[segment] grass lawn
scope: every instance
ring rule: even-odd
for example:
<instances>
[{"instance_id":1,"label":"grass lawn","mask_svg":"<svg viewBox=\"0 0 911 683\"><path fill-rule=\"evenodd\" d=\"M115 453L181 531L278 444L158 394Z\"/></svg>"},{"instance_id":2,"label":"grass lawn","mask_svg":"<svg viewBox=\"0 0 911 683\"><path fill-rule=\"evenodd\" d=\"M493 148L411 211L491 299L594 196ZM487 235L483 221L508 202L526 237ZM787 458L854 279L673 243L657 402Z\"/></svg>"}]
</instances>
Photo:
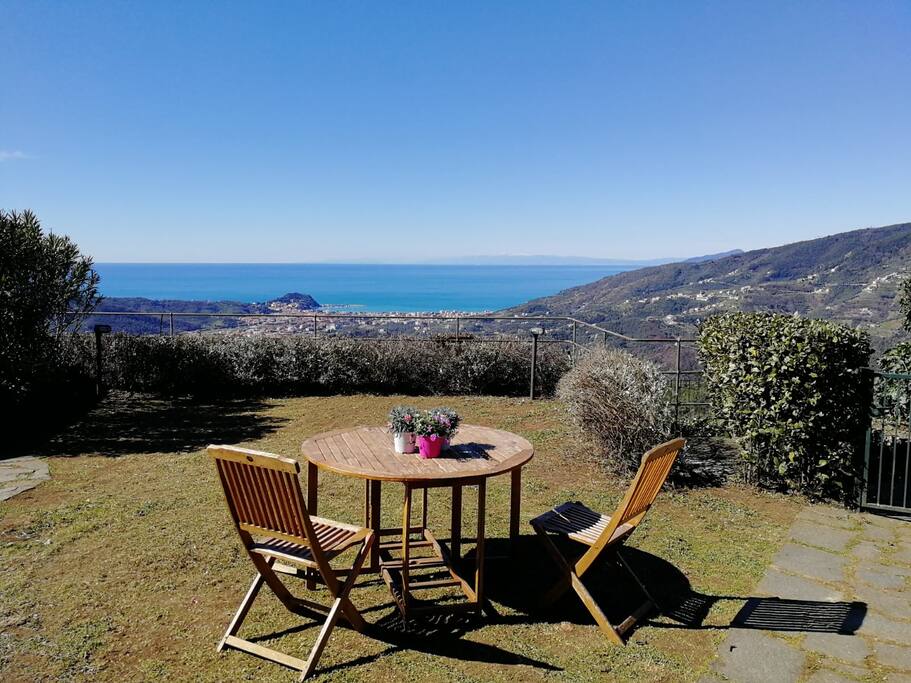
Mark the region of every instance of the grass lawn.
<instances>
[{"instance_id":1,"label":"grass lawn","mask_svg":"<svg viewBox=\"0 0 911 683\"><path fill-rule=\"evenodd\" d=\"M348 396L198 404L116 396L36 454L50 456L51 481L0 505L0 676L4 681L62 679L276 680L295 680L292 671L236 651L218 655L214 649L254 573L232 527L212 467L203 450L208 442L233 443L295 457L304 438L331 428L382 422L389 407L402 397ZM499 616L479 622L460 618L423 623L405 633L383 582L365 575L351 597L374 627L369 636L338 627L321 659L316 680L540 680L691 681L700 678L741 602L720 597L750 595L799 508L799 500L738 487L665 491L631 542L630 560L656 588L673 617L656 618L634 631L627 647L612 647L571 598L541 615L528 610L554 576L526 520L564 500L582 500L595 509L611 511L627 485L601 470L567 425L558 402L456 397L407 400L421 407L444 403L457 409L467 421L518 432L535 444L536 456L525 470L519 562L490 561L487 591ZM317 628L288 613L265 588L240 634L290 654L306 656ZM324 474L320 482L320 515L351 522L362 522L363 486L354 480ZM508 477L488 484L489 553L503 546L508 526ZM605 605L618 604L637 597L634 584L606 569L597 578ZM440 537L448 535L448 491L431 491L430 521ZM400 508L401 488L384 486L384 525L393 526ZM471 492L466 490L464 530L471 529L475 512Z\"/></svg>"}]
</instances>

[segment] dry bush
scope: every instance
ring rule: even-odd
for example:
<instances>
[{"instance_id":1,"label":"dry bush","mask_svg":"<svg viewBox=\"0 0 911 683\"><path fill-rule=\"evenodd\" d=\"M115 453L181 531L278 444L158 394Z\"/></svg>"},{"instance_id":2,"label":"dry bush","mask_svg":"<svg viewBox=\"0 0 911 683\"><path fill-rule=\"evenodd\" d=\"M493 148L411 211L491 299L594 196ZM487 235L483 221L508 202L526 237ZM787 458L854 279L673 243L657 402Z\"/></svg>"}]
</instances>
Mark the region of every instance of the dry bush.
<instances>
[{"instance_id":1,"label":"dry bush","mask_svg":"<svg viewBox=\"0 0 911 683\"><path fill-rule=\"evenodd\" d=\"M599 347L589 352L559 382L557 392L577 426L601 448L607 464L616 471L627 473L636 470L644 452L655 445L667 439L671 425L671 413L667 381L655 364L635 357L624 351Z\"/></svg>"}]
</instances>

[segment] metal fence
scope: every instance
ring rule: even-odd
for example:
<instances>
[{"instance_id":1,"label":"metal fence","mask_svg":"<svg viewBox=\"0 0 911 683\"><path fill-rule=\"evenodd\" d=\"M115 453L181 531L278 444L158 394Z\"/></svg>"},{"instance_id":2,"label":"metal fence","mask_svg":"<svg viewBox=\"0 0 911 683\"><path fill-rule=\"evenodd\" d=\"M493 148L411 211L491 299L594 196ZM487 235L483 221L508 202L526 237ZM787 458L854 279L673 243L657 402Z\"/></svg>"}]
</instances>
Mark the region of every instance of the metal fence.
<instances>
[{"instance_id":1,"label":"metal fence","mask_svg":"<svg viewBox=\"0 0 911 683\"><path fill-rule=\"evenodd\" d=\"M158 323L158 334L173 336L181 333L181 327L191 327L185 323L194 319L204 322L195 331L212 331L224 328L223 321L238 321L243 324L266 323L272 335L301 334L316 338L339 338L373 342L392 341L450 343L456 344L528 341L531 359L528 395L534 399L538 345L561 345L566 349L573 365L583 353L599 345L614 345L658 363L669 378L674 415L674 430L678 432L681 421L707 412L708 405L695 352L695 339L682 337L636 338L569 316L511 316L476 314L398 314L301 312L251 313L107 311L93 313L94 318L112 322L118 318L145 320Z\"/></svg>"},{"instance_id":2,"label":"metal fence","mask_svg":"<svg viewBox=\"0 0 911 683\"><path fill-rule=\"evenodd\" d=\"M892 512L911 513L911 483L908 478L911 465L911 374L899 374L870 370L873 376L874 399L872 404L870 424L866 434L860 502L862 508Z\"/></svg>"}]
</instances>

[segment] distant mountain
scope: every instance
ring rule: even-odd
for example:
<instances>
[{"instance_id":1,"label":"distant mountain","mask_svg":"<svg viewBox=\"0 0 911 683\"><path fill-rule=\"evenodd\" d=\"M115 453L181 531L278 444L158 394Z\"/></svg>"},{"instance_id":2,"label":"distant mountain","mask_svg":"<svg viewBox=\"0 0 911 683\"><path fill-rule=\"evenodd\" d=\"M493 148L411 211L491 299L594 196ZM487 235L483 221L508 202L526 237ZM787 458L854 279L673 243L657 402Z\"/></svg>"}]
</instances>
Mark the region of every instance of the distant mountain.
<instances>
[{"instance_id":1,"label":"distant mountain","mask_svg":"<svg viewBox=\"0 0 911 683\"><path fill-rule=\"evenodd\" d=\"M680 259L668 258L663 258L644 260L637 260L570 256L540 255L478 255L475 256L449 257L439 263L449 265L573 265L586 266L607 265L630 266L649 266L672 262Z\"/></svg>"},{"instance_id":2,"label":"distant mountain","mask_svg":"<svg viewBox=\"0 0 911 683\"><path fill-rule=\"evenodd\" d=\"M620 273L506 310L507 314L534 315L571 315L635 337L693 335L699 322L709 315L726 311L774 311L830 319L869 329L879 349L892 342L901 334L895 297L897 283L911 272L911 222L886 227L863 229L782 246L713 257L709 260L680 262Z\"/></svg>"},{"instance_id":3,"label":"distant mountain","mask_svg":"<svg viewBox=\"0 0 911 683\"><path fill-rule=\"evenodd\" d=\"M740 249L735 249L728 251L707 255L689 258L684 261L686 263L697 263L717 260L728 256L744 254L744 251Z\"/></svg>"},{"instance_id":4,"label":"distant mountain","mask_svg":"<svg viewBox=\"0 0 911 683\"><path fill-rule=\"evenodd\" d=\"M682 261L680 258L659 258L640 260L573 256L537 255L479 255L475 256L449 257L445 260L445 264L454 265L575 265L584 266L607 265L647 267ZM730 255L744 253L737 249L721 253L694 257L685 260L684 262L698 262L712 260Z\"/></svg>"}]
</instances>

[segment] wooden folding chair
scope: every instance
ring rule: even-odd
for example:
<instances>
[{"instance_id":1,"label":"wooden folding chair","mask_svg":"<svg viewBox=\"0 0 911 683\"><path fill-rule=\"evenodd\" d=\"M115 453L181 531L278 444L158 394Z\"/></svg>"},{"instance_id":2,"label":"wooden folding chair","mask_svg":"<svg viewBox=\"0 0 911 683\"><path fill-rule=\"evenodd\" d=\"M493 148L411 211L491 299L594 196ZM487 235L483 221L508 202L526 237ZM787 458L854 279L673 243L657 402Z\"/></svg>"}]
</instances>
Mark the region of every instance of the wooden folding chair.
<instances>
[{"instance_id":1,"label":"wooden folding chair","mask_svg":"<svg viewBox=\"0 0 911 683\"><path fill-rule=\"evenodd\" d=\"M206 449L216 465L230 513L245 549L256 567L257 573L217 649L234 648L301 671L300 681L307 678L313 671L339 616L343 616L359 632L366 624L348 596L374 541L373 532L367 529L309 515L301 491L298 476L300 468L297 461L266 453L229 446L211 445ZM306 662L236 636L264 581L288 610L300 614L326 617ZM277 572L324 583L332 599L331 607L293 596L278 577ZM329 562L338 554L360 543L360 547L350 569L334 569Z\"/></svg>"},{"instance_id":2,"label":"wooden folding chair","mask_svg":"<svg viewBox=\"0 0 911 683\"><path fill-rule=\"evenodd\" d=\"M530 523L559 567L562 575L558 582L545 596L543 602L547 605L559 599L569 588L573 588L608 639L615 644L623 644L623 635L653 608L658 606L643 582L633 571L620 552L620 547L642 520L658 494L678 454L685 445L685 439L677 439L653 448L643 456L640 467L625 496L612 516L602 515L579 502L565 503L534 519ZM613 626L582 581L582 577L602 555L613 559L632 576L648 599L619 625ZM575 561L563 555L549 534L566 537L586 546Z\"/></svg>"}]
</instances>

